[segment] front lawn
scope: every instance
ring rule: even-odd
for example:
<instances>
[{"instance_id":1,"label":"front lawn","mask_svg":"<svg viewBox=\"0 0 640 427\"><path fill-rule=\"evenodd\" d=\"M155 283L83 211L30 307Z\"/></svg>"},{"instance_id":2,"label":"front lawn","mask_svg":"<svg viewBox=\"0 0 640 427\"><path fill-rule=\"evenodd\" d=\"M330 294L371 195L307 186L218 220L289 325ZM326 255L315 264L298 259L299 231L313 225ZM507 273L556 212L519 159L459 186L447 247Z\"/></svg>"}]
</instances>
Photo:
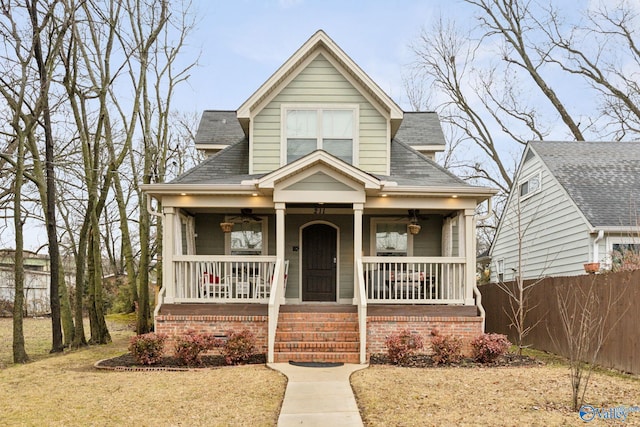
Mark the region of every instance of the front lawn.
<instances>
[{"instance_id":1,"label":"front lawn","mask_svg":"<svg viewBox=\"0 0 640 427\"><path fill-rule=\"evenodd\" d=\"M0 319L0 337L9 337L0 341L0 356L7 367L0 370L0 412L3 425L79 425L228 426L237 425L272 426L276 423L286 384L286 377L262 365L230 367L181 372L125 372L96 370L93 365L96 361L125 353L132 332L110 327L114 343L103 346L95 346L50 357L42 353L48 351L46 331L50 334L50 319L25 319L25 334L28 343L27 350L37 361L24 365L9 365L11 353L11 319Z\"/></svg>"},{"instance_id":2,"label":"front lawn","mask_svg":"<svg viewBox=\"0 0 640 427\"><path fill-rule=\"evenodd\" d=\"M584 425L577 412L570 411L571 393L568 367L564 364L555 362L542 366L518 367L460 367L406 368L384 365L375 365L352 374L351 382L366 426L514 426L529 425L552 426ZM628 406L640 406L640 378L596 372L592 376L586 398L587 402L595 407L606 408L623 405ZM630 413L624 425L640 425L640 413ZM606 421L594 420L592 425L603 425ZM616 425L624 424L620 420Z\"/></svg>"}]
</instances>

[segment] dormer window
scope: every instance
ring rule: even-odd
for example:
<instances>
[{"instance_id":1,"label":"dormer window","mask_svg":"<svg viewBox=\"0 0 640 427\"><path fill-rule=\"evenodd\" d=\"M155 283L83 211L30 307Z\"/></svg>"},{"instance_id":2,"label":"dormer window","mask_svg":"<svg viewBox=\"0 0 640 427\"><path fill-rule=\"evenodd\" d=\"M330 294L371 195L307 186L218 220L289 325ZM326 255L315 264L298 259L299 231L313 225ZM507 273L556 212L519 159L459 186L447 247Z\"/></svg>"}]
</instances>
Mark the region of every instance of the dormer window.
<instances>
[{"instance_id":1,"label":"dormer window","mask_svg":"<svg viewBox=\"0 0 640 427\"><path fill-rule=\"evenodd\" d=\"M348 163L355 166L356 140L356 134L358 110L357 106L344 106L283 106L284 143L282 163L290 163L318 149L322 149Z\"/></svg>"}]
</instances>

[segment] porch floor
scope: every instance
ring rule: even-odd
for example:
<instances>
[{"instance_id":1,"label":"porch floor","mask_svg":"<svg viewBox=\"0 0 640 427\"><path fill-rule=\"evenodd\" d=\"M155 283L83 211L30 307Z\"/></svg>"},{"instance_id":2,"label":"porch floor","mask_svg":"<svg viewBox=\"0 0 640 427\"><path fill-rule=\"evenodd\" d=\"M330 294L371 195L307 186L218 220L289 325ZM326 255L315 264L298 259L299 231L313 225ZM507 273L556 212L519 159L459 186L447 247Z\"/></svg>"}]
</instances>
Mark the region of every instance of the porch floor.
<instances>
[{"instance_id":1,"label":"porch floor","mask_svg":"<svg viewBox=\"0 0 640 427\"><path fill-rule=\"evenodd\" d=\"M187 316L192 315L197 316L201 315L242 316L268 316L268 305L264 304L248 304L238 303L216 304L203 304L195 303L191 304L187 303L185 304L163 304L160 309L159 315Z\"/></svg>"},{"instance_id":2,"label":"porch floor","mask_svg":"<svg viewBox=\"0 0 640 427\"><path fill-rule=\"evenodd\" d=\"M440 305L428 305L398 304L394 305L390 304L367 304L367 316L416 316L439 317L478 317L477 306L462 306Z\"/></svg>"},{"instance_id":3,"label":"porch floor","mask_svg":"<svg viewBox=\"0 0 640 427\"><path fill-rule=\"evenodd\" d=\"M440 317L478 317L477 306L420 305L404 304L368 304L367 309L367 316L417 316ZM195 304L163 304L158 315L176 315L180 316L191 315L229 315L268 316L268 304L248 304L238 303L216 304ZM280 306L280 312L287 313L357 313L357 306L344 304L288 304Z\"/></svg>"}]
</instances>

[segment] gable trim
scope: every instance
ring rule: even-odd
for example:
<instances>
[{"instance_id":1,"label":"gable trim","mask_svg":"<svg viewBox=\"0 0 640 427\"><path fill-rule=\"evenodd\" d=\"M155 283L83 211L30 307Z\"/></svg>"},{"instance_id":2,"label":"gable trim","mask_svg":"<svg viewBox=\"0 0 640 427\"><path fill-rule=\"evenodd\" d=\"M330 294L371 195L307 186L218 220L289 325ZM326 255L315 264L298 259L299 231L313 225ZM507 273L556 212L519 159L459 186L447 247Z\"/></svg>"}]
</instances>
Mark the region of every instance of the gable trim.
<instances>
[{"instance_id":1,"label":"gable trim","mask_svg":"<svg viewBox=\"0 0 640 427\"><path fill-rule=\"evenodd\" d=\"M381 181L357 168L350 165L322 150L317 150L313 152L264 176L256 181L257 188L274 188L275 184L314 166L317 164L323 164L328 168L336 171L363 185L365 189L380 189L382 185Z\"/></svg>"},{"instance_id":2,"label":"gable trim","mask_svg":"<svg viewBox=\"0 0 640 427\"><path fill-rule=\"evenodd\" d=\"M331 62L336 59L343 66L336 69L345 75L340 69L346 68L348 77L354 76L360 83L356 86L364 86L367 90L363 91L363 96L368 91L380 101L371 104L376 105L382 104L388 110L386 114L393 120L401 120L403 116L403 111L336 43L323 31L319 30L309 39L255 92L238 108L237 117L241 122L249 120L258 106L264 106L265 97L273 97L277 87L281 86L286 81L292 79L291 74L296 74L295 69L302 69L301 65L311 56L315 59L316 55L312 55L316 49L320 49L320 53L324 50L329 54L326 58Z\"/></svg>"}]
</instances>

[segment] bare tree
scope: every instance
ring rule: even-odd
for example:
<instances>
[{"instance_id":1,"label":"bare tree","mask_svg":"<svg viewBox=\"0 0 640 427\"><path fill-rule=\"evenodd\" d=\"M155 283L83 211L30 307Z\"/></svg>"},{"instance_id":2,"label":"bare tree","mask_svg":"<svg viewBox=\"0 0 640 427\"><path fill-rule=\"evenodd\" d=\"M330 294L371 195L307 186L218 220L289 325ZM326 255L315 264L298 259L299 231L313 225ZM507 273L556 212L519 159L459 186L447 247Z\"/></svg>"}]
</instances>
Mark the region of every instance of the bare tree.
<instances>
[{"instance_id":1,"label":"bare tree","mask_svg":"<svg viewBox=\"0 0 640 427\"><path fill-rule=\"evenodd\" d=\"M462 136L462 142L456 148L458 160L450 165L467 179L488 184L507 194L511 186L516 159L528 140L561 139L599 139L612 136L616 139L637 139L640 129L639 86L636 71L640 61L640 52L637 31L640 19L633 5L623 0L592 2L579 11L572 5L572 14L567 14L552 2L548 5L534 0L464 0L475 12L475 25L464 26L441 17L421 34L412 47L416 58L410 75L419 75L414 81L421 89L411 88L409 95L429 92L445 127L457 128ZM574 102L575 94L567 95L566 86L580 88L580 102ZM457 133L445 132L449 137Z\"/></svg>"},{"instance_id":2,"label":"bare tree","mask_svg":"<svg viewBox=\"0 0 640 427\"><path fill-rule=\"evenodd\" d=\"M572 409L576 411L582 406L589 383L590 377L599 354L611 331L631 306L631 301L626 300L626 293L617 291L611 282L611 275L604 275L604 280L593 274L586 287L573 284L557 289L556 298L561 321L562 341L552 333L551 337L558 349L566 346L569 361L572 396ZM618 310L619 316L612 317L612 309L617 306L625 309Z\"/></svg>"}]
</instances>

